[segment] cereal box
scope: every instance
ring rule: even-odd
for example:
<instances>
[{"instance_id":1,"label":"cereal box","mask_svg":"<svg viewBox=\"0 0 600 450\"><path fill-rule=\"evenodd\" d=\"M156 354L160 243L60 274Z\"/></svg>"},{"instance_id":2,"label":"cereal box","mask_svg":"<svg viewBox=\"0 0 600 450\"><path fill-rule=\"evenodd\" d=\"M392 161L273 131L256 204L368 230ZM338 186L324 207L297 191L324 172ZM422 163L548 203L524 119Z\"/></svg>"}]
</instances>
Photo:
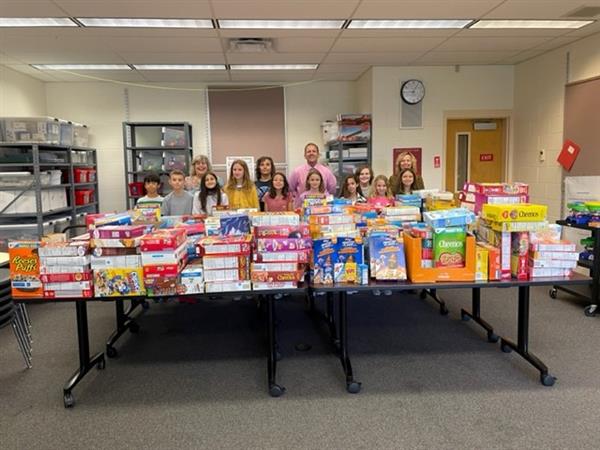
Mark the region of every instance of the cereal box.
<instances>
[{"instance_id":1,"label":"cereal box","mask_svg":"<svg viewBox=\"0 0 600 450\"><path fill-rule=\"evenodd\" d=\"M93 289L79 290L50 290L44 289L43 294L44 298L89 298L93 297Z\"/></svg>"},{"instance_id":2,"label":"cereal box","mask_svg":"<svg viewBox=\"0 0 600 450\"><path fill-rule=\"evenodd\" d=\"M176 264L185 259L187 259L187 242L185 242L176 249L170 249L162 251L148 252L143 251L141 254L142 265L171 264Z\"/></svg>"},{"instance_id":3,"label":"cereal box","mask_svg":"<svg viewBox=\"0 0 600 450\"><path fill-rule=\"evenodd\" d=\"M276 225L254 226L254 234L256 238L310 238L310 233L308 225L304 224L300 225Z\"/></svg>"},{"instance_id":4,"label":"cereal box","mask_svg":"<svg viewBox=\"0 0 600 450\"><path fill-rule=\"evenodd\" d=\"M298 283L294 281L274 282L262 282L254 281L252 284L252 289L257 291L262 290L271 290L290 289L294 289L298 288Z\"/></svg>"},{"instance_id":5,"label":"cereal box","mask_svg":"<svg viewBox=\"0 0 600 450\"><path fill-rule=\"evenodd\" d=\"M331 238L324 238L322 239L317 239L313 241L313 256L312 269L313 273L312 280L314 284L333 284L334 278L334 266L337 261L337 257L336 240Z\"/></svg>"},{"instance_id":6,"label":"cereal box","mask_svg":"<svg viewBox=\"0 0 600 450\"><path fill-rule=\"evenodd\" d=\"M210 270L204 269L204 278L206 282L223 281L235 281L246 280L250 279L250 277L247 269L232 269Z\"/></svg>"},{"instance_id":7,"label":"cereal box","mask_svg":"<svg viewBox=\"0 0 600 450\"><path fill-rule=\"evenodd\" d=\"M143 272L143 276L145 280L156 278L161 278L165 277L176 278L179 274L182 268L182 264L161 264L159 265L147 265L142 268Z\"/></svg>"},{"instance_id":8,"label":"cereal box","mask_svg":"<svg viewBox=\"0 0 600 450\"><path fill-rule=\"evenodd\" d=\"M463 186L463 191L468 192L473 192L488 195L519 195L517 194L528 195L528 184L518 182L510 183L481 183L469 182L467 181Z\"/></svg>"},{"instance_id":9,"label":"cereal box","mask_svg":"<svg viewBox=\"0 0 600 450\"><path fill-rule=\"evenodd\" d=\"M256 240L256 250L259 252L285 252L301 250L307 250L312 248L312 243L309 239L279 238L261 238Z\"/></svg>"},{"instance_id":10,"label":"cereal box","mask_svg":"<svg viewBox=\"0 0 600 450\"><path fill-rule=\"evenodd\" d=\"M452 227L465 226L474 222L475 216L472 211L470 211L464 208L456 208L452 209L435 211L428 211L422 214L425 223L433 228Z\"/></svg>"},{"instance_id":11,"label":"cereal box","mask_svg":"<svg viewBox=\"0 0 600 450\"><path fill-rule=\"evenodd\" d=\"M204 292L204 272L202 264L199 262L195 262L187 265L182 271L180 275L180 289L183 294L199 294Z\"/></svg>"},{"instance_id":12,"label":"cereal box","mask_svg":"<svg viewBox=\"0 0 600 450\"><path fill-rule=\"evenodd\" d=\"M244 269L249 267L249 255L234 255L230 256L206 256L203 258L204 270L228 269L232 269L237 268Z\"/></svg>"},{"instance_id":13,"label":"cereal box","mask_svg":"<svg viewBox=\"0 0 600 450\"><path fill-rule=\"evenodd\" d=\"M476 246L486 249L488 252L488 280L499 280L502 278L501 261L501 257L499 249L487 243L478 242Z\"/></svg>"},{"instance_id":14,"label":"cereal box","mask_svg":"<svg viewBox=\"0 0 600 450\"><path fill-rule=\"evenodd\" d=\"M56 243L42 242L40 247L38 250L39 257L52 256L82 256L87 254L89 250L88 242L74 242L70 243L64 242L60 242Z\"/></svg>"},{"instance_id":15,"label":"cereal box","mask_svg":"<svg viewBox=\"0 0 600 450\"><path fill-rule=\"evenodd\" d=\"M187 237L186 229L180 228L170 228L168 229L163 229L157 230L150 234L145 235L141 239L141 251L146 252L161 251L169 249L176 249L184 243Z\"/></svg>"},{"instance_id":16,"label":"cereal box","mask_svg":"<svg viewBox=\"0 0 600 450\"><path fill-rule=\"evenodd\" d=\"M527 204L504 205L486 204L482 208L482 217L488 220L496 222L527 222L542 221L546 219L547 211L547 205Z\"/></svg>"},{"instance_id":17,"label":"cereal box","mask_svg":"<svg viewBox=\"0 0 600 450\"><path fill-rule=\"evenodd\" d=\"M22 298L26 297L39 298L43 296L42 282L40 278L40 268L38 252L39 246L39 241L9 241L9 265L11 284L11 295L15 298Z\"/></svg>"},{"instance_id":18,"label":"cereal box","mask_svg":"<svg viewBox=\"0 0 600 450\"><path fill-rule=\"evenodd\" d=\"M370 276L379 280L406 280L407 276L403 242L399 239L387 236L375 235L369 237Z\"/></svg>"},{"instance_id":19,"label":"cereal box","mask_svg":"<svg viewBox=\"0 0 600 450\"><path fill-rule=\"evenodd\" d=\"M300 270L286 271L261 271L253 269L251 273L251 280L254 282L292 282L297 283L303 278L304 272Z\"/></svg>"},{"instance_id":20,"label":"cereal box","mask_svg":"<svg viewBox=\"0 0 600 450\"><path fill-rule=\"evenodd\" d=\"M529 276L528 271L528 259L529 237L528 232L522 232L520 233L512 233L511 242L511 275L520 280L527 280Z\"/></svg>"},{"instance_id":21,"label":"cereal box","mask_svg":"<svg viewBox=\"0 0 600 450\"><path fill-rule=\"evenodd\" d=\"M434 267L464 267L465 263L465 245L466 233L463 228L455 227L439 228L434 230L433 238L434 252Z\"/></svg>"},{"instance_id":22,"label":"cereal box","mask_svg":"<svg viewBox=\"0 0 600 450\"><path fill-rule=\"evenodd\" d=\"M334 282L339 283L358 283L358 265L363 263L363 245L361 239L347 238L342 237L337 239L336 245L337 255L337 261L334 265Z\"/></svg>"},{"instance_id":23,"label":"cereal box","mask_svg":"<svg viewBox=\"0 0 600 450\"><path fill-rule=\"evenodd\" d=\"M475 281L486 281L488 278L488 262L489 252L487 248L478 244L476 247L476 264Z\"/></svg>"},{"instance_id":24,"label":"cereal box","mask_svg":"<svg viewBox=\"0 0 600 450\"><path fill-rule=\"evenodd\" d=\"M140 267L135 269L131 268L110 268L94 270L94 289L96 297L127 296L139 296L145 294L145 289L143 281L143 275L142 268Z\"/></svg>"},{"instance_id":25,"label":"cereal box","mask_svg":"<svg viewBox=\"0 0 600 450\"><path fill-rule=\"evenodd\" d=\"M146 295L150 297L157 296L167 296L176 295L181 293L179 286L177 275L176 277L167 277L145 278L144 283L146 290Z\"/></svg>"},{"instance_id":26,"label":"cereal box","mask_svg":"<svg viewBox=\"0 0 600 450\"><path fill-rule=\"evenodd\" d=\"M250 254L252 238L248 235L244 236L211 237L202 238L198 243L203 252L197 252L206 255L248 254Z\"/></svg>"},{"instance_id":27,"label":"cereal box","mask_svg":"<svg viewBox=\"0 0 600 450\"><path fill-rule=\"evenodd\" d=\"M205 292L208 293L237 292L238 291L247 291L251 290L251 280L245 280L243 281L236 281L214 282L205 282Z\"/></svg>"},{"instance_id":28,"label":"cereal box","mask_svg":"<svg viewBox=\"0 0 600 450\"><path fill-rule=\"evenodd\" d=\"M310 261L310 257L311 251L309 250L304 251L286 252L266 252L262 253L262 252L253 253L253 260L256 262L288 262L307 263Z\"/></svg>"},{"instance_id":29,"label":"cereal box","mask_svg":"<svg viewBox=\"0 0 600 450\"><path fill-rule=\"evenodd\" d=\"M135 255L139 254L139 247L114 248L97 247L92 250L92 255L97 257L108 256L116 256Z\"/></svg>"},{"instance_id":30,"label":"cereal box","mask_svg":"<svg viewBox=\"0 0 600 450\"><path fill-rule=\"evenodd\" d=\"M245 235L250 233L250 219L247 214L231 213L226 213L228 214L219 215L220 227L220 234L224 236Z\"/></svg>"},{"instance_id":31,"label":"cereal box","mask_svg":"<svg viewBox=\"0 0 600 450\"><path fill-rule=\"evenodd\" d=\"M139 247L141 243L141 237L136 238L126 239L103 239L97 238L90 239L90 247L95 248L130 248Z\"/></svg>"},{"instance_id":32,"label":"cereal box","mask_svg":"<svg viewBox=\"0 0 600 450\"><path fill-rule=\"evenodd\" d=\"M252 224L254 227L261 226L298 226L300 223L300 218L298 214L291 212L269 212L267 213L256 213L252 214Z\"/></svg>"},{"instance_id":33,"label":"cereal box","mask_svg":"<svg viewBox=\"0 0 600 450\"><path fill-rule=\"evenodd\" d=\"M67 273L45 274L41 274L40 277L43 283L55 283L66 282L87 281L92 279L92 273L89 271L85 271L87 272L75 273L71 272Z\"/></svg>"},{"instance_id":34,"label":"cereal box","mask_svg":"<svg viewBox=\"0 0 600 450\"><path fill-rule=\"evenodd\" d=\"M119 225L117 226L106 226L94 229L92 232L92 236L95 238L106 239L116 239L131 238L140 237L148 231L148 227L144 225Z\"/></svg>"}]
</instances>

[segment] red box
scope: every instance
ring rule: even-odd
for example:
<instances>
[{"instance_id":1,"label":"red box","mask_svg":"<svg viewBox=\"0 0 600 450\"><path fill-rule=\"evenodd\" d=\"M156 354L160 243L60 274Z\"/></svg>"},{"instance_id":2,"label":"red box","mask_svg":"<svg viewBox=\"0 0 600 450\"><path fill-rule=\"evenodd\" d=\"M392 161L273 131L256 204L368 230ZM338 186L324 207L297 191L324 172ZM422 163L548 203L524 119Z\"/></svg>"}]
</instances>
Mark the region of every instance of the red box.
<instances>
[{"instance_id":1,"label":"red box","mask_svg":"<svg viewBox=\"0 0 600 450\"><path fill-rule=\"evenodd\" d=\"M240 254L247 255L251 254L252 240L251 236L245 235L243 236L209 237L200 239L198 243L203 255L238 255Z\"/></svg>"},{"instance_id":2,"label":"red box","mask_svg":"<svg viewBox=\"0 0 600 450\"><path fill-rule=\"evenodd\" d=\"M129 195L133 197L140 197L144 196L144 183L142 182L129 182L128 185Z\"/></svg>"},{"instance_id":3,"label":"red box","mask_svg":"<svg viewBox=\"0 0 600 450\"><path fill-rule=\"evenodd\" d=\"M132 238L139 237L145 234L148 228L144 225L117 225L113 226L105 226L94 229L92 233L93 238L108 239L117 239Z\"/></svg>"},{"instance_id":4,"label":"red box","mask_svg":"<svg viewBox=\"0 0 600 450\"><path fill-rule=\"evenodd\" d=\"M187 231L183 228L172 228L168 229L163 229L155 231L142 237L141 242L141 251L146 252L160 251L172 249L173 250L177 249L187 238Z\"/></svg>"},{"instance_id":5,"label":"red box","mask_svg":"<svg viewBox=\"0 0 600 450\"><path fill-rule=\"evenodd\" d=\"M160 278L165 277L177 277L183 268L183 264L165 264L163 265L151 265L142 267L144 279Z\"/></svg>"},{"instance_id":6,"label":"red box","mask_svg":"<svg viewBox=\"0 0 600 450\"><path fill-rule=\"evenodd\" d=\"M88 181L88 175L87 170L88 169L76 167L78 168L74 168L74 182L77 183L87 183Z\"/></svg>"},{"instance_id":7,"label":"red box","mask_svg":"<svg viewBox=\"0 0 600 450\"><path fill-rule=\"evenodd\" d=\"M289 226L285 225L277 226L278 225L270 226L258 226L254 227L254 233L256 238L310 238L310 232L308 224L302 224L298 226Z\"/></svg>"},{"instance_id":8,"label":"red box","mask_svg":"<svg viewBox=\"0 0 600 450\"><path fill-rule=\"evenodd\" d=\"M528 195L528 184L516 182L514 183L476 183L467 181L465 182L462 190L466 192L473 192L488 195L494 195L519 194Z\"/></svg>"},{"instance_id":9,"label":"red box","mask_svg":"<svg viewBox=\"0 0 600 450\"><path fill-rule=\"evenodd\" d=\"M94 202L95 194L95 189L75 189L75 204L79 206L82 205L86 205Z\"/></svg>"},{"instance_id":10,"label":"red box","mask_svg":"<svg viewBox=\"0 0 600 450\"><path fill-rule=\"evenodd\" d=\"M40 276L42 283L70 282L87 281L92 280L92 272L83 272L81 273L67 273L45 274L41 274Z\"/></svg>"}]
</instances>

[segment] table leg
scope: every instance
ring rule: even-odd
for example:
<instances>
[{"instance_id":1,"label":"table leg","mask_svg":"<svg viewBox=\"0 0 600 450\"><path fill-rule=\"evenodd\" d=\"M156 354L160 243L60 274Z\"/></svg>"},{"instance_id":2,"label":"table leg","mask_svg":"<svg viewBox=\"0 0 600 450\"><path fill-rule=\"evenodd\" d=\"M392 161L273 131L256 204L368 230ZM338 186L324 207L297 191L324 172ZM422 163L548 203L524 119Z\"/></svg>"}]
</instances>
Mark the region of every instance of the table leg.
<instances>
[{"instance_id":1,"label":"table leg","mask_svg":"<svg viewBox=\"0 0 600 450\"><path fill-rule=\"evenodd\" d=\"M269 394L273 397L279 397L284 394L285 388L277 384L276 380L277 364L277 345L276 332L275 301L275 295L267 295L267 317L268 339L268 376Z\"/></svg>"},{"instance_id":2,"label":"table leg","mask_svg":"<svg viewBox=\"0 0 600 450\"><path fill-rule=\"evenodd\" d=\"M540 380L543 385L548 386L554 385L556 378L549 374L547 366L536 356L529 352L528 344L529 332L529 321L530 291L529 286L520 286L518 289L518 329L517 344L506 338L501 337L501 350L506 353L510 353L513 349L516 352L540 372Z\"/></svg>"},{"instance_id":3,"label":"table leg","mask_svg":"<svg viewBox=\"0 0 600 450\"><path fill-rule=\"evenodd\" d=\"M143 301L138 299L132 299L129 307L125 311L124 300L122 297L115 300L115 307L117 328L115 330L109 337L106 344L106 354L110 359L118 356L117 350L114 346L123 334L128 330L132 333L135 333L139 332L139 325L131 316L132 314L138 306L142 305Z\"/></svg>"},{"instance_id":4,"label":"table leg","mask_svg":"<svg viewBox=\"0 0 600 450\"><path fill-rule=\"evenodd\" d=\"M77 322L78 347L79 351L79 368L68 380L65 385L63 390L64 402L64 406L67 408L74 406L74 398L71 392L75 387L94 366L101 370L105 368L105 361L104 354L101 352L90 358L88 321L87 316L87 305L86 301L80 300L75 302Z\"/></svg>"},{"instance_id":5,"label":"table leg","mask_svg":"<svg viewBox=\"0 0 600 450\"><path fill-rule=\"evenodd\" d=\"M472 311L470 312L464 309L461 309L461 318L463 321L467 321L471 319L485 330L487 334L487 338L489 342L494 343L498 342L499 336L494 333L493 328L488 322L481 318L480 311L480 304L481 288L472 288Z\"/></svg>"},{"instance_id":6,"label":"table leg","mask_svg":"<svg viewBox=\"0 0 600 450\"><path fill-rule=\"evenodd\" d=\"M432 298L439 305L440 309L440 314L443 315L447 315L449 312L446 305L445 301L444 301L439 297L437 293L437 289L424 289L421 291L420 298L424 299L428 296Z\"/></svg>"},{"instance_id":7,"label":"table leg","mask_svg":"<svg viewBox=\"0 0 600 450\"><path fill-rule=\"evenodd\" d=\"M340 346L339 356L346 379L346 388L349 393L359 393L361 388L361 383L354 380L352 367L348 353L348 337L347 314L347 293L344 291L340 291L339 296L339 338Z\"/></svg>"}]
</instances>

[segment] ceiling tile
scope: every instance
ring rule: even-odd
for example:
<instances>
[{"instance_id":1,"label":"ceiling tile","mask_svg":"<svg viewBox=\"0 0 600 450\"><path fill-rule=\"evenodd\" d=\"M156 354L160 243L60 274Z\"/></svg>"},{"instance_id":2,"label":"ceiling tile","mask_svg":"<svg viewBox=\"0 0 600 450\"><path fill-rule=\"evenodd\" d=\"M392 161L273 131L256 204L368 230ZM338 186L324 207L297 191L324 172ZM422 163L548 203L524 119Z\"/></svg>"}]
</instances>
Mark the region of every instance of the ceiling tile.
<instances>
[{"instance_id":1,"label":"ceiling tile","mask_svg":"<svg viewBox=\"0 0 600 450\"><path fill-rule=\"evenodd\" d=\"M224 81L229 81L229 75L227 71L139 71L141 75L146 81L153 82L201 82Z\"/></svg>"},{"instance_id":2,"label":"ceiling tile","mask_svg":"<svg viewBox=\"0 0 600 450\"><path fill-rule=\"evenodd\" d=\"M52 71L42 71L34 68L28 65L20 64L11 64L6 66L8 68L27 75L42 81L55 81L59 80Z\"/></svg>"},{"instance_id":3,"label":"ceiling tile","mask_svg":"<svg viewBox=\"0 0 600 450\"><path fill-rule=\"evenodd\" d=\"M356 73L360 74L366 70L370 67L368 64L320 64L318 70L319 73Z\"/></svg>"},{"instance_id":4,"label":"ceiling tile","mask_svg":"<svg viewBox=\"0 0 600 450\"><path fill-rule=\"evenodd\" d=\"M474 52L470 51L462 52L430 52L417 59L413 64L422 65L420 64L426 65L430 64L435 65L469 65L492 64L497 64L501 61L506 59L516 54L518 52Z\"/></svg>"},{"instance_id":5,"label":"ceiling tile","mask_svg":"<svg viewBox=\"0 0 600 450\"><path fill-rule=\"evenodd\" d=\"M118 52L125 63L132 64L225 64L225 59L222 53L179 52L146 52L134 51L132 52Z\"/></svg>"},{"instance_id":6,"label":"ceiling tile","mask_svg":"<svg viewBox=\"0 0 600 450\"><path fill-rule=\"evenodd\" d=\"M230 64L284 64L307 63L319 63L325 55L324 53L287 53L283 54L273 53L227 53L227 59Z\"/></svg>"},{"instance_id":7,"label":"ceiling tile","mask_svg":"<svg viewBox=\"0 0 600 450\"><path fill-rule=\"evenodd\" d=\"M560 37L547 41L540 45L535 47L535 50L545 50L543 51L551 50L567 45L578 40L582 38L575 36L569 37Z\"/></svg>"},{"instance_id":8,"label":"ceiling tile","mask_svg":"<svg viewBox=\"0 0 600 450\"><path fill-rule=\"evenodd\" d=\"M336 73L322 72L318 71L314 78L315 81L353 81L357 79L362 73Z\"/></svg>"},{"instance_id":9,"label":"ceiling tile","mask_svg":"<svg viewBox=\"0 0 600 450\"><path fill-rule=\"evenodd\" d=\"M241 0L218 0L212 2L216 18L229 19L343 19L349 17L360 0L257 0L253 1Z\"/></svg>"},{"instance_id":10,"label":"ceiling tile","mask_svg":"<svg viewBox=\"0 0 600 450\"><path fill-rule=\"evenodd\" d=\"M369 52L412 51L426 51L437 46L443 42L446 38L420 37L389 37L385 38L342 38L338 40L332 50L332 52Z\"/></svg>"},{"instance_id":11,"label":"ceiling tile","mask_svg":"<svg viewBox=\"0 0 600 450\"><path fill-rule=\"evenodd\" d=\"M423 54L423 52L373 52L369 53L330 53L323 62L328 64L333 63L354 63L359 64L361 63L373 65L403 65L412 63L417 58Z\"/></svg>"},{"instance_id":12,"label":"ceiling tile","mask_svg":"<svg viewBox=\"0 0 600 450\"><path fill-rule=\"evenodd\" d=\"M22 65L23 63L22 61L16 58L10 56L3 53L0 53L0 65Z\"/></svg>"},{"instance_id":13,"label":"ceiling tile","mask_svg":"<svg viewBox=\"0 0 600 450\"><path fill-rule=\"evenodd\" d=\"M171 37L169 38L154 38L148 37L144 38L138 37L122 37L116 38L112 37L108 37L101 40L107 47L117 51L138 51L142 49L154 52L191 52L195 51L208 53L213 52L221 52L222 48L219 39L213 38L193 39Z\"/></svg>"},{"instance_id":14,"label":"ceiling tile","mask_svg":"<svg viewBox=\"0 0 600 450\"><path fill-rule=\"evenodd\" d=\"M523 62L547 52L546 50L541 50L537 49L535 50L530 50L518 53L512 56L500 61L501 64L508 64L512 65L517 64Z\"/></svg>"},{"instance_id":15,"label":"ceiling tile","mask_svg":"<svg viewBox=\"0 0 600 450\"><path fill-rule=\"evenodd\" d=\"M493 37L463 38L456 37L449 39L438 47L436 51L472 51L476 52L481 51L516 51L523 50L540 45L548 40L548 38L538 37Z\"/></svg>"},{"instance_id":16,"label":"ceiling tile","mask_svg":"<svg viewBox=\"0 0 600 450\"><path fill-rule=\"evenodd\" d=\"M584 5L587 6L600 6L600 1L596 0L507 0L501 4L495 9L485 16L486 19L566 19L565 15Z\"/></svg>"},{"instance_id":17,"label":"ceiling tile","mask_svg":"<svg viewBox=\"0 0 600 450\"><path fill-rule=\"evenodd\" d=\"M276 52L287 53L287 52L316 53L327 52L336 40L333 38L285 38L283 37L274 39L274 47Z\"/></svg>"},{"instance_id":18,"label":"ceiling tile","mask_svg":"<svg viewBox=\"0 0 600 450\"><path fill-rule=\"evenodd\" d=\"M600 19L599 21L576 30L574 30L565 35L566 36L575 36L582 37L586 36L600 32Z\"/></svg>"},{"instance_id":19,"label":"ceiling tile","mask_svg":"<svg viewBox=\"0 0 600 450\"><path fill-rule=\"evenodd\" d=\"M208 0L129 0L125 1L121 0L55 0L55 3L65 10L70 17L131 17L154 18L210 18L211 14Z\"/></svg>"},{"instance_id":20,"label":"ceiling tile","mask_svg":"<svg viewBox=\"0 0 600 450\"><path fill-rule=\"evenodd\" d=\"M460 19L477 18L484 14L502 2L501 0L454 0L450 1L446 0L363 0L353 18L388 19Z\"/></svg>"},{"instance_id":21,"label":"ceiling tile","mask_svg":"<svg viewBox=\"0 0 600 450\"><path fill-rule=\"evenodd\" d=\"M68 15L51 0L1 0L1 11L0 15L4 17L64 17Z\"/></svg>"}]
</instances>

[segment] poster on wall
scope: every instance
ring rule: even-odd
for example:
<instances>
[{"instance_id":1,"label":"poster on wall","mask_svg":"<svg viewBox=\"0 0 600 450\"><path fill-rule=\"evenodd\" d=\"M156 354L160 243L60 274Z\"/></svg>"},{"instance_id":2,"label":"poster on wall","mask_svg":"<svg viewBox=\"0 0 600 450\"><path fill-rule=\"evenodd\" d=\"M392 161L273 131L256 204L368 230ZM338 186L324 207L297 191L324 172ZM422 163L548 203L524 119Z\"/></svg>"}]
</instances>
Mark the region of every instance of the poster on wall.
<instances>
[{"instance_id":1,"label":"poster on wall","mask_svg":"<svg viewBox=\"0 0 600 450\"><path fill-rule=\"evenodd\" d=\"M239 159L245 161L248 166L250 176L253 181L255 177L255 164L253 156L226 156L226 176L228 179L230 172L231 166L233 162Z\"/></svg>"},{"instance_id":2,"label":"poster on wall","mask_svg":"<svg viewBox=\"0 0 600 450\"><path fill-rule=\"evenodd\" d=\"M400 160L408 154L411 158L413 162L413 169L417 175L422 175L422 148L393 148L393 174L397 175Z\"/></svg>"}]
</instances>

